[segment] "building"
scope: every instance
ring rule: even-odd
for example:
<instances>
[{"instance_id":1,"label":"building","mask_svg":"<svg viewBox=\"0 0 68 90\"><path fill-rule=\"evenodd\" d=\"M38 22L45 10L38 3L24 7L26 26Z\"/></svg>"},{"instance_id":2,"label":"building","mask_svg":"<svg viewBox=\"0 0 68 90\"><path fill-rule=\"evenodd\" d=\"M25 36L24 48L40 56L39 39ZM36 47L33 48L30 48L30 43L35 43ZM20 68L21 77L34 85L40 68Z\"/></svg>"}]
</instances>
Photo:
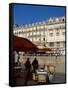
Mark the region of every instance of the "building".
<instances>
[{"instance_id":1,"label":"building","mask_svg":"<svg viewBox=\"0 0 68 90\"><path fill-rule=\"evenodd\" d=\"M14 25L13 31L14 35L21 37L24 37L28 39L34 43L34 44L39 45L43 45L49 47L53 49L53 53L54 52L60 53L64 55L65 53L65 17L64 16L62 17L57 17L49 18L48 20L34 23L30 24L26 25L28 24L20 26L16 25Z\"/></svg>"}]
</instances>

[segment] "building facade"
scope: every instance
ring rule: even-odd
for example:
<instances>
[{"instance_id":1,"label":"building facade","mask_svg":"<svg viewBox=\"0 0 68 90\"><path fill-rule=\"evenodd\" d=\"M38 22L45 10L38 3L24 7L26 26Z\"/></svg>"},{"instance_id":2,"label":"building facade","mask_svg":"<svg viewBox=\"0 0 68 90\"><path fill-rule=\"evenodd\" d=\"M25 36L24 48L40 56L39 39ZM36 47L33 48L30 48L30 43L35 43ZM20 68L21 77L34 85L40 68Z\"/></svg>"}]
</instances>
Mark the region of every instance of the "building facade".
<instances>
[{"instance_id":1,"label":"building facade","mask_svg":"<svg viewBox=\"0 0 68 90\"><path fill-rule=\"evenodd\" d=\"M14 36L15 35L21 37L27 38L28 39L32 42L37 45L41 45L49 47L53 49L53 51L58 53L59 51L61 54L65 54L65 17L63 16L64 17L49 18L48 20L40 22L38 22L30 24L26 25L28 24L20 26L15 25L13 29Z\"/></svg>"}]
</instances>

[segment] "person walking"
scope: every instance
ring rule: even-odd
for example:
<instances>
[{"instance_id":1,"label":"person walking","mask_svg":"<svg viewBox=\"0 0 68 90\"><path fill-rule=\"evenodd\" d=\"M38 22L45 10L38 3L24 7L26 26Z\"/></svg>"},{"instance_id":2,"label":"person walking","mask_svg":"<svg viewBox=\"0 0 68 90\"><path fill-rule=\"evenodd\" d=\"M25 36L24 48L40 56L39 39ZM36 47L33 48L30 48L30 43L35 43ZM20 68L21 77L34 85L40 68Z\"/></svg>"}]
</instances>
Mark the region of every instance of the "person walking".
<instances>
[{"instance_id":1,"label":"person walking","mask_svg":"<svg viewBox=\"0 0 68 90\"><path fill-rule=\"evenodd\" d=\"M27 61L25 63L25 70L26 72L24 85L27 85L27 83L30 79L30 75L31 65L29 58L27 58Z\"/></svg>"},{"instance_id":2,"label":"person walking","mask_svg":"<svg viewBox=\"0 0 68 90\"><path fill-rule=\"evenodd\" d=\"M26 70L30 71L31 66L29 58L27 58L27 61L25 63L25 70L28 71Z\"/></svg>"},{"instance_id":3,"label":"person walking","mask_svg":"<svg viewBox=\"0 0 68 90\"><path fill-rule=\"evenodd\" d=\"M36 73L36 71L38 68L38 60L35 58L32 63L33 68L33 72Z\"/></svg>"}]
</instances>

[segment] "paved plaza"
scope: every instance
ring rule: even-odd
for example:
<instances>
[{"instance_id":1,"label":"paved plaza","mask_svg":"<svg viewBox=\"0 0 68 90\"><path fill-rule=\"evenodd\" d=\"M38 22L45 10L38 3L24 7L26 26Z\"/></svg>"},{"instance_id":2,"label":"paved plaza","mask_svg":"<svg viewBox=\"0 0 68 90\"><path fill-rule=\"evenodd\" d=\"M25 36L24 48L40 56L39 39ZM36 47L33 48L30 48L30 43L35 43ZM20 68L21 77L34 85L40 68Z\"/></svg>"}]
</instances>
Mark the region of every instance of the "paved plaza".
<instances>
[{"instance_id":1,"label":"paved plaza","mask_svg":"<svg viewBox=\"0 0 68 90\"><path fill-rule=\"evenodd\" d=\"M30 72L30 76L28 76L28 80L29 79L25 84L26 76L26 72L24 71L20 73L19 77L16 77L15 80L15 85L21 85L25 86L36 85L40 85L38 82L33 80L32 78L32 74ZM51 81L50 80L48 84L59 84L65 83L65 74L62 74L56 73ZM40 84L44 85L48 85L44 83L43 83Z\"/></svg>"},{"instance_id":2,"label":"paved plaza","mask_svg":"<svg viewBox=\"0 0 68 90\"><path fill-rule=\"evenodd\" d=\"M37 56L27 56L23 56L21 61L24 63L26 62L24 61L26 61L28 57L30 58L30 60L31 64L35 57L36 57L38 61L39 65L45 65L43 64L48 65L54 65L55 67L55 73L65 73L65 56L61 55L62 56L57 56L57 59L56 56L41 56L43 55L39 56L35 55Z\"/></svg>"},{"instance_id":3,"label":"paved plaza","mask_svg":"<svg viewBox=\"0 0 68 90\"><path fill-rule=\"evenodd\" d=\"M55 66L55 72L52 80L51 81L50 79L48 84L56 84L65 83L66 81L65 68L65 56L59 56L58 55L57 60L55 56L27 56L23 56L22 61L24 63L28 57L30 58L30 62L32 63L33 59L36 57L39 63L40 66L40 64L44 65L42 64L49 65L50 64ZM27 73L23 68L22 66L22 70L20 72L16 72L14 77L15 85L21 85L25 86L36 85L40 85L37 81L33 80L32 72L31 71L27 77ZM45 83L41 83L41 84L46 85Z\"/></svg>"}]
</instances>

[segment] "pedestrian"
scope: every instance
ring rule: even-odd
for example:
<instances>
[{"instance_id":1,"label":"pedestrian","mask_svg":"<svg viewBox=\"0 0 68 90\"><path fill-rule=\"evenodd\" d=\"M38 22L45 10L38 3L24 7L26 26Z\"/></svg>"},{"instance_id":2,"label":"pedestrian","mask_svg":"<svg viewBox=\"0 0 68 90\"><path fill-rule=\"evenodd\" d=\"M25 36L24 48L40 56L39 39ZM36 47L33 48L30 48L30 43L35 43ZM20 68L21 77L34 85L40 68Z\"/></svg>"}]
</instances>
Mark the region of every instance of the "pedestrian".
<instances>
[{"instance_id":1,"label":"pedestrian","mask_svg":"<svg viewBox=\"0 0 68 90\"><path fill-rule=\"evenodd\" d=\"M32 63L33 68L33 72L36 73L36 71L38 68L38 60L35 58Z\"/></svg>"},{"instance_id":2,"label":"pedestrian","mask_svg":"<svg viewBox=\"0 0 68 90\"><path fill-rule=\"evenodd\" d=\"M56 54L56 60L58 57L57 52Z\"/></svg>"},{"instance_id":3,"label":"pedestrian","mask_svg":"<svg viewBox=\"0 0 68 90\"><path fill-rule=\"evenodd\" d=\"M27 58L27 61L25 63L25 70L28 71L26 70L30 71L31 66L29 58Z\"/></svg>"},{"instance_id":4,"label":"pedestrian","mask_svg":"<svg viewBox=\"0 0 68 90\"><path fill-rule=\"evenodd\" d=\"M30 76L31 64L29 58L27 58L27 61L25 63L25 68L26 72L24 85L27 85L27 83L30 79L31 74Z\"/></svg>"}]
</instances>

